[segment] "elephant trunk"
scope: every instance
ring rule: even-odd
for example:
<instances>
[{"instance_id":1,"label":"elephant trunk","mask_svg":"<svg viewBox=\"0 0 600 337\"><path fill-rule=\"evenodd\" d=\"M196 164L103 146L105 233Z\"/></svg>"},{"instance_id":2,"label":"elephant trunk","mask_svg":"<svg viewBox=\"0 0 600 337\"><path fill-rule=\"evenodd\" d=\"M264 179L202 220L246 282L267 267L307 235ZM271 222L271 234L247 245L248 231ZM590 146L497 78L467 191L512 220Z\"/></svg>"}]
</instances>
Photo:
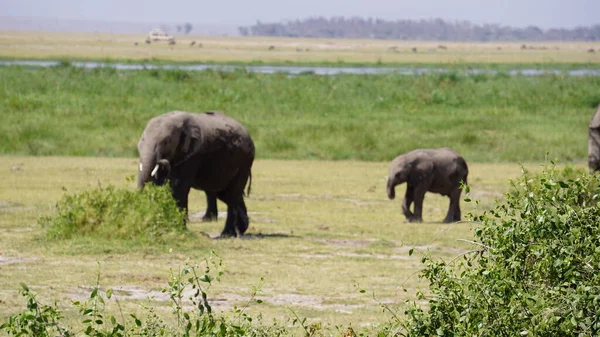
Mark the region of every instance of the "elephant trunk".
<instances>
[{"instance_id":1,"label":"elephant trunk","mask_svg":"<svg viewBox=\"0 0 600 337\"><path fill-rule=\"evenodd\" d=\"M389 178L387 182L387 192L389 199L393 200L395 197L395 187L396 185L393 179Z\"/></svg>"},{"instance_id":2,"label":"elephant trunk","mask_svg":"<svg viewBox=\"0 0 600 337\"><path fill-rule=\"evenodd\" d=\"M157 164L156 160L156 156L151 151L145 152L140 154L140 159L138 177L138 188L143 188L145 184L151 180L151 173Z\"/></svg>"}]
</instances>

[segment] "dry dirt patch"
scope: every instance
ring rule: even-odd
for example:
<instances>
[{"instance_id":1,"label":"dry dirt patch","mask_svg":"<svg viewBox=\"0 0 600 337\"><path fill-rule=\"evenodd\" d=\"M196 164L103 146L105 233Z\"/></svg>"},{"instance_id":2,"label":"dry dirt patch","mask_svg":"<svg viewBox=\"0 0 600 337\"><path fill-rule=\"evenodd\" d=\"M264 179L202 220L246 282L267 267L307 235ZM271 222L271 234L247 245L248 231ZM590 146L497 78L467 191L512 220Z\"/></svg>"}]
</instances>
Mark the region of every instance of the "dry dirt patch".
<instances>
[{"instance_id":1,"label":"dry dirt patch","mask_svg":"<svg viewBox=\"0 0 600 337\"><path fill-rule=\"evenodd\" d=\"M33 209L33 207L27 207L21 204L15 203L8 201L4 200L0 200L0 213L3 212L12 212L23 211L31 209Z\"/></svg>"},{"instance_id":2,"label":"dry dirt patch","mask_svg":"<svg viewBox=\"0 0 600 337\"><path fill-rule=\"evenodd\" d=\"M260 299L266 304L277 306L301 307L305 307L317 310L326 310L331 309L341 313L352 313L348 310L365 307L364 305L354 304L324 304L326 298L321 296L294 294L276 294L272 295L266 295L256 296L256 299ZM159 302L167 302L171 301L168 292L164 292L159 290L150 290L135 286L119 286L112 289L114 298L121 301L128 300ZM240 307L245 305L251 298L248 296L243 296L231 293L225 293L217 295L208 294L208 301L213 310L222 311L232 310L235 306ZM72 300L87 300L93 289L92 287L81 286L70 291L66 296ZM183 296L185 301L194 295L195 290L189 288L184 291ZM101 289L102 296L106 296L106 289ZM189 301L186 309L192 309L190 302Z\"/></svg>"},{"instance_id":3,"label":"dry dirt patch","mask_svg":"<svg viewBox=\"0 0 600 337\"><path fill-rule=\"evenodd\" d=\"M0 254L0 266L17 263L25 263L26 261L24 259L12 257L8 257L2 256Z\"/></svg>"}]
</instances>

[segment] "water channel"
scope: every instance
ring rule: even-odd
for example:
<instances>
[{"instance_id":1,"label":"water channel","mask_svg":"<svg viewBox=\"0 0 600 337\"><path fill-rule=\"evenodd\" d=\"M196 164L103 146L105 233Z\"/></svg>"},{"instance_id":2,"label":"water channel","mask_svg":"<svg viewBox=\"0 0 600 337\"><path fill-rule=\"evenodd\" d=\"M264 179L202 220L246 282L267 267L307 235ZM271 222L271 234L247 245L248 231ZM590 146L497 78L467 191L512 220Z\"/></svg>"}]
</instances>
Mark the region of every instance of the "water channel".
<instances>
[{"instance_id":1,"label":"water channel","mask_svg":"<svg viewBox=\"0 0 600 337\"><path fill-rule=\"evenodd\" d=\"M110 67L121 70L167 69L178 69L192 71L212 70L227 71L234 71L240 69L244 69L249 72L270 73L283 73L291 75L309 74L322 75L353 74L386 74L415 75L432 73L455 72L458 70L451 68L423 68L401 67L337 67L315 66L306 66L242 65L190 64L182 65L163 65L141 64L119 63L108 63L88 61L86 62L72 62L71 65L88 69L104 67ZM574 76L600 76L600 69L583 68L581 69L564 70L548 69L515 69L502 72L512 76L518 75L531 76L537 76L551 74ZM0 61L0 66L18 66L41 67L51 67L60 65L60 61L17 61ZM495 74L499 72L491 69L469 69L458 71L467 74Z\"/></svg>"}]
</instances>

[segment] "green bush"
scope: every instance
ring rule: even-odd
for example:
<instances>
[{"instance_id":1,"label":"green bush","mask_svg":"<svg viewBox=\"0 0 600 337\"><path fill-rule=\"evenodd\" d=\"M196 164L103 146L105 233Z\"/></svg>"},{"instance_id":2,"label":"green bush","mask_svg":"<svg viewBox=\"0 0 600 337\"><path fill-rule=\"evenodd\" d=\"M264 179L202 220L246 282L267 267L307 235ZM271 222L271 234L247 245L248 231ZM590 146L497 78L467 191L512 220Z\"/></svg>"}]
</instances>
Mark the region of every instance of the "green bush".
<instances>
[{"instance_id":1,"label":"green bush","mask_svg":"<svg viewBox=\"0 0 600 337\"><path fill-rule=\"evenodd\" d=\"M75 237L88 236L110 239L132 240L137 242L162 241L170 234L185 232L185 214L177 206L175 201L172 197L169 186L156 186L149 184L142 191L116 188L112 186L104 187L100 186L77 194L66 194L56 205L56 214L40 218L40 224L46 228L46 237L51 240L58 239L70 239Z\"/></svg>"},{"instance_id":2,"label":"green bush","mask_svg":"<svg viewBox=\"0 0 600 337\"><path fill-rule=\"evenodd\" d=\"M420 275L430 283L430 294L418 293L419 300L428 300L428 310L414 303L409 303L405 325L408 336L594 336L600 332L600 202L600 176L570 169L558 170L550 168L531 178L526 172L514 182L504 201L492 210L471 218L481 224L475 231L474 249L449 262L435 261L426 255L422 260L426 267Z\"/></svg>"}]
</instances>

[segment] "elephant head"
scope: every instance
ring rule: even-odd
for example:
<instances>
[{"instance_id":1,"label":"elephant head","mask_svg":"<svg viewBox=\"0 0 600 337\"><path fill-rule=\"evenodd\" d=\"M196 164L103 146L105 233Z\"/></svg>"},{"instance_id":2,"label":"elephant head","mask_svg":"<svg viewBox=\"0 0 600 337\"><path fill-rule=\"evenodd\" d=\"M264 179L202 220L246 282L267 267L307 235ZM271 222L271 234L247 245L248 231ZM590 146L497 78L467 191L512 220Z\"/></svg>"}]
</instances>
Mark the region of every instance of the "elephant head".
<instances>
[{"instance_id":1,"label":"elephant head","mask_svg":"<svg viewBox=\"0 0 600 337\"><path fill-rule=\"evenodd\" d=\"M421 180L430 175L433 169L433 164L430 160L425 160L414 153L409 153L409 154L396 157L391 163L389 168L387 184L387 192L389 199L395 199L395 187L403 183L412 183Z\"/></svg>"},{"instance_id":2,"label":"elephant head","mask_svg":"<svg viewBox=\"0 0 600 337\"><path fill-rule=\"evenodd\" d=\"M189 122L184 115L175 112L156 117L150 120L147 125L138 144L138 149L140 157L138 177L138 187L141 188L147 183L151 181L158 185L162 185L169 178L172 167L184 161L195 153L201 147L201 131L198 125Z\"/></svg>"}]
</instances>

